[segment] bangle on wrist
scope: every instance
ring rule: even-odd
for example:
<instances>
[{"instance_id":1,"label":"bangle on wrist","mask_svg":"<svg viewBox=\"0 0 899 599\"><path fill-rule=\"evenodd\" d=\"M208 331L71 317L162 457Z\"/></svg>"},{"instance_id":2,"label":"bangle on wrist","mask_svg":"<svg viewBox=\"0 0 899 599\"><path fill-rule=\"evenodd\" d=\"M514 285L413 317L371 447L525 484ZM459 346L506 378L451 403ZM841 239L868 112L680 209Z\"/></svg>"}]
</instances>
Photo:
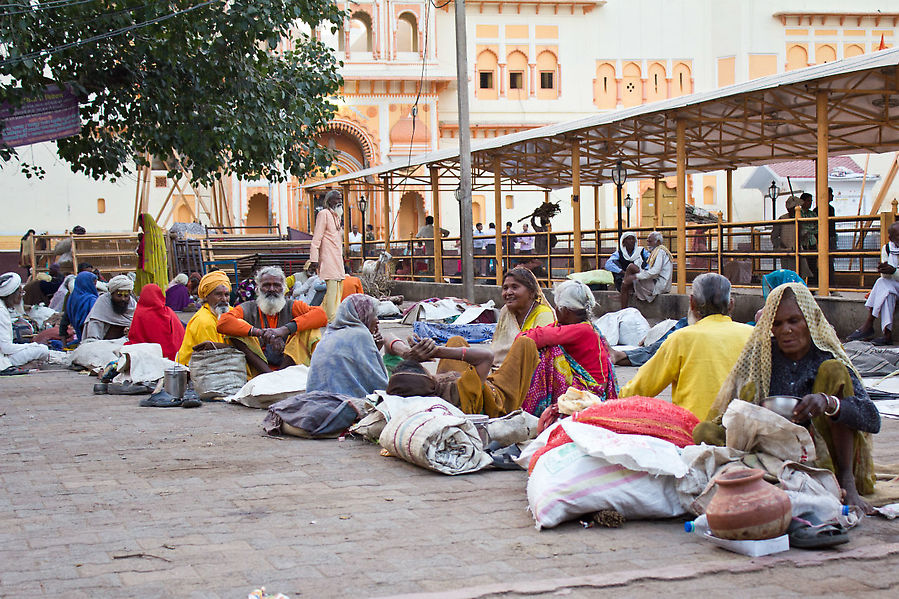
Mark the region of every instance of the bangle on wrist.
<instances>
[{"instance_id":1,"label":"bangle on wrist","mask_svg":"<svg viewBox=\"0 0 899 599\"><path fill-rule=\"evenodd\" d=\"M465 361L465 357L467 352L467 348L463 347L461 349L462 356L460 360Z\"/></svg>"},{"instance_id":2,"label":"bangle on wrist","mask_svg":"<svg viewBox=\"0 0 899 599\"><path fill-rule=\"evenodd\" d=\"M397 338L398 339L393 339L388 345L388 353L394 354L395 355L393 351L393 345L397 342L401 340Z\"/></svg>"},{"instance_id":3,"label":"bangle on wrist","mask_svg":"<svg viewBox=\"0 0 899 599\"><path fill-rule=\"evenodd\" d=\"M824 411L824 415L832 418L836 416L840 411L841 403L840 399L834 396L826 396L827 400L827 404ZM831 410L831 402L833 402L833 407Z\"/></svg>"}]
</instances>

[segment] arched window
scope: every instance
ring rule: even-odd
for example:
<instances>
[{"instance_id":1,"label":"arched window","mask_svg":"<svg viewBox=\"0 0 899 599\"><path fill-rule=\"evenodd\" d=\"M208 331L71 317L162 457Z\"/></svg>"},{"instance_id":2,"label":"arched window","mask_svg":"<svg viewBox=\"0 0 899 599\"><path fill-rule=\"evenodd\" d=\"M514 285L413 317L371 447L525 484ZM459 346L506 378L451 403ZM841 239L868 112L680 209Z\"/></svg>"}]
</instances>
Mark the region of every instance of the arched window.
<instances>
[{"instance_id":1,"label":"arched window","mask_svg":"<svg viewBox=\"0 0 899 599\"><path fill-rule=\"evenodd\" d=\"M354 13L350 21L349 39L350 45L350 52L371 53L373 48L371 18L367 13L361 12Z\"/></svg>"},{"instance_id":2,"label":"arched window","mask_svg":"<svg viewBox=\"0 0 899 599\"><path fill-rule=\"evenodd\" d=\"M597 67L596 78L594 81L594 102L598 109L615 109L617 102L617 83L615 69L613 65L609 63L603 63Z\"/></svg>"},{"instance_id":3,"label":"arched window","mask_svg":"<svg viewBox=\"0 0 899 599\"><path fill-rule=\"evenodd\" d=\"M715 192L715 188L711 186L705 186L703 190L703 201L705 205L713 205L716 203Z\"/></svg>"},{"instance_id":4,"label":"arched window","mask_svg":"<svg viewBox=\"0 0 899 599\"><path fill-rule=\"evenodd\" d=\"M671 96L676 97L692 93L692 74L689 66L682 62L678 62L673 69Z\"/></svg>"},{"instance_id":5,"label":"arched window","mask_svg":"<svg viewBox=\"0 0 899 599\"><path fill-rule=\"evenodd\" d=\"M857 44L847 44L844 49L844 57L848 58L864 54L864 50L863 47Z\"/></svg>"},{"instance_id":6,"label":"arched window","mask_svg":"<svg viewBox=\"0 0 899 599\"><path fill-rule=\"evenodd\" d=\"M641 75L641 70L638 64L631 62L625 65L623 69L623 77L622 82L623 86L622 95L622 104L626 107L636 106L641 104L643 99L643 95Z\"/></svg>"},{"instance_id":7,"label":"arched window","mask_svg":"<svg viewBox=\"0 0 899 599\"><path fill-rule=\"evenodd\" d=\"M808 59L808 51L803 45L795 44L788 48L786 56L787 60L786 71L802 68L809 66Z\"/></svg>"},{"instance_id":8,"label":"arched window","mask_svg":"<svg viewBox=\"0 0 899 599\"><path fill-rule=\"evenodd\" d=\"M400 15L397 24L397 52L419 52L417 20L414 15L408 12Z\"/></svg>"},{"instance_id":9,"label":"arched window","mask_svg":"<svg viewBox=\"0 0 899 599\"><path fill-rule=\"evenodd\" d=\"M667 84L665 67L661 64L657 62L652 62L649 67L649 73L646 92L647 102L658 101L667 98Z\"/></svg>"},{"instance_id":10,"label":"arched window","mask_svg":"<svg viewBox=\"0 0 899 599\"><path fill-rule=\"evenodd\" d=\"M836 60L836 51L833 46L826 44L821 44L816 47L816 64L828 63Z\"/></svg>"},{"instance_id":11,"label":"arched window","mask_svg":"<svg viewBox=\"0 0 899 599\"><path fill-rule=\"evenodd\" d=\"M486 100L494 100L498 98L497 64L497 58L495 54L488 50L484 50L477 56L477 74L476 97Z\"/></svg>"},{"instance_id":12,"label":"arched window","mask_svg":"<svg viewBox=\"0 0 899 599\"><path fill-rule=\"evenodd\" d=\"M522 53L518 51L514 51L507 57L507 74L508 78L507 97L511 99L526 99L528 94L528 73L529 69L527 57Z\"/></svg>"},{"instance_id":13,"label":"arched window","mask_svg":"<svg viewBox=\"0 0 899 599\"><path fill-rule=\"evenodd\" d=\"M538 55L536 64L537 74L539 80L536 95L538 99L556 99L559 94L560 85L557 59L553 53L548 51L543 51Z\"/></svg>"}]
</instances>

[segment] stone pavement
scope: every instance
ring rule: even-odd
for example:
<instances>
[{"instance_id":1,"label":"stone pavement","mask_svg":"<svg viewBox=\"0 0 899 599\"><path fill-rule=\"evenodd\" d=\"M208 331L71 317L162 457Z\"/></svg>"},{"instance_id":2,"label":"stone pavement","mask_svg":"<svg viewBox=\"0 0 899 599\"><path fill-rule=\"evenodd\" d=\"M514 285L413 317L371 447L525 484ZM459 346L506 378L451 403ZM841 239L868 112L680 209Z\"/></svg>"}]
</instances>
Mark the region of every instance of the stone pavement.
<instances>
[{"instance_id":1,"label":"stone pavement","mask_svg":"<svg viewBox=\"0 0 899 599\"><path fill-rule=\"evenodd\" d=\"M344 597L435 594L446 597L595 596L604 588L629 596L720 594L726 590L741 597L852 595L857 596L895 596L899 580L899 523L869 518L852 533L852 543L830 552L795 551L756 560L728 553L682 532L681 520L629 522L619 529L584 529L576 522L538 533L526 508L525 472L491 471L449 478L379 454L378 447L362 441L275 439L261 435L262 411L213 403L194 410L138 408L138 398L91 395L94 378L61 370L0 380L0 596L242 598L259 585L295 597ZM899 422L887 420L876 446L879 460L899 462ZM621 383L632 375L633 369L620 369Z\"/></svg>"}]
</instances>

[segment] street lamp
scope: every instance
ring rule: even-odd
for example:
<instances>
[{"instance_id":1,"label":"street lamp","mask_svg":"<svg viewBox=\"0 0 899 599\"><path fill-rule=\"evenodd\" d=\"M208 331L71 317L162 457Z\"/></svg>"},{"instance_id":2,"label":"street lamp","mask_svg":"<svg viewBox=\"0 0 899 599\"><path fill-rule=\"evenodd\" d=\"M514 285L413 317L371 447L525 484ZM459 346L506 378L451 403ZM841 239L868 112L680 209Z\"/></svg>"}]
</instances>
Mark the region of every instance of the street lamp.
<instances>
[{"instance_id":1,"label":"street lamp","mask_svg":"<svg viewBox=\"0 0 899 599\"><path fill-rule=\"evenodd\" d=\"M766 197L770 199L772 203L772 220L776 218L776 200L780 192L780 190L775 181L772 181L771 185L768 189Z\"/></svg>"},{"instance_id":2,"label":"street lamp","mask_svg":"<svg viewBox=\"0 0 899 599\"><path fill-rule=\"evenodd\" d=\"M627 178L627 171L621 160L618 160L614 168L611 169L611 177L613 182L617 187L618 230L619 255L623 254L621 246L620 247L622 232L622 190Z\"/></svg>"},{"instance_id":3,"label":"street lamp","mask_svg":"<svg viewBox=\"0 0 899 599\"><path fill-rule=\"evenodd\" d=\"M361 218L362 224L361 228L362 234L361 250L362 260L364 262L366 255L366 240L365 236L366 226L366 210L368 202L364 194L361 194L357 200L358 208L361 214Z\"/></svg>"},{"instance_id":4,"label":"street lamp","mask_svg":"<svg viewBox=\"0 0 899 599\"><path fill-rule=\"evenodd\" d=\"M628 195L624 199L624 204L627 211L627 224L629 228L631 225L631 220L630 216L631 208L633 207L634 201L630 194L626 194Z\"/></svg>"}]
</instances>

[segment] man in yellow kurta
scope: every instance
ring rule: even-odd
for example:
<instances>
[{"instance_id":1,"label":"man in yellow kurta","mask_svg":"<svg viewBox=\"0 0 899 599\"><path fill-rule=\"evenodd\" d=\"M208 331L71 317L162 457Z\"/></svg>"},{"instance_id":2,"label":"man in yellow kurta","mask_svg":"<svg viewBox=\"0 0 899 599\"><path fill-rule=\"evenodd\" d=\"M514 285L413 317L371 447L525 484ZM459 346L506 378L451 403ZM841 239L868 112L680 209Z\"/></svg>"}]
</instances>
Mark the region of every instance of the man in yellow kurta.
<instances>
[{"instance_id":1,"label":"man in yellow kurta","mask_svg":"<svg viewBox=\"0 0 899 599\"><path fill-rule=\"evenodd\" d=\"M176 356L176 361L187 366L194 350L211 349L227 347L223 336L216 330L218 317L229 310L229 296L231 289L231 283L227 275L221 271L213 271L204 276L201 280L198 287L198 294L204 301L203 305L192 317L188 323L186 328L183 342Z\"/></svg>"},{"instance_id":2,"label":"man in yellow kurta","mask_svg":"<svg viewBox=\"0 0 899 599\"><path fill-rule=\"evenodd\" d=\"M693 282L690 300L689 326L676 331L667 338L653 357L640 368L635 377L621 389L619 397L642 396L655 396L672 384L672 403L690 411L700 419L704 420L721 386L729 374L753 330L749 325L733 322L729 316L733 303L730 297L730 282L723 276L713 273L699 275Z\"/></svg>"}]
</instances>

